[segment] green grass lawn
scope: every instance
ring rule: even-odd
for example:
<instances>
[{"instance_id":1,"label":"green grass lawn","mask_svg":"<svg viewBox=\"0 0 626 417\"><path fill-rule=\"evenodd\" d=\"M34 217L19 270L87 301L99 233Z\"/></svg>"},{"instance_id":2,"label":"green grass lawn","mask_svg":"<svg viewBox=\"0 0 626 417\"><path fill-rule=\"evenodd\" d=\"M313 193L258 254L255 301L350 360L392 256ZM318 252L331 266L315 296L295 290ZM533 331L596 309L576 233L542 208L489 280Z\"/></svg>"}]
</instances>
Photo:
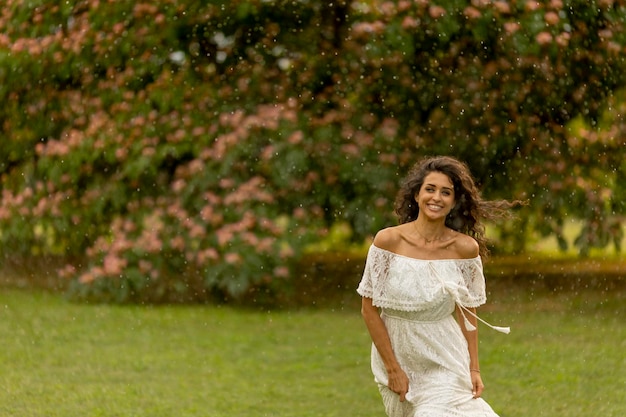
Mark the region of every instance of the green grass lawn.
<instances>
[{"instance_id":1,"label":"green grass lawn","mask_svg":"<svg viewBox=\"0 0 626 417\"><path fill-rule=\"evenodd\" d=\"M4 289L0 293L0 382L0 416L32 417L139 416L212 416L216 417L259 416L304 417L385 416L369 370L369 337L358 313L358 299L350 308L267 312L211 306L167 306L151 307L72 304L55 294ZM513 416L626 416L626 320L625 291L554 294L504 287L494 288L489 305L480 311L482 316L496 324L511 325L512 333L508 336L481 327L482 376L487 387L484 397L502 417Z\"/></svg>"}]
</instances>

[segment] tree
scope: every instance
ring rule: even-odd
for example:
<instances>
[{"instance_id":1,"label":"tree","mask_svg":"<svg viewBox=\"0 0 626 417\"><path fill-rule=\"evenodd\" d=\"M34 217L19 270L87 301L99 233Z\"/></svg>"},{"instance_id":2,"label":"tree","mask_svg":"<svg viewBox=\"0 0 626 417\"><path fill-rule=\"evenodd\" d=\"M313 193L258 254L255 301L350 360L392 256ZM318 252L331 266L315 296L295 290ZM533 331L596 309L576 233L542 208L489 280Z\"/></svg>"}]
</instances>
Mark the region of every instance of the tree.
<instances>
[{"instance_id":1,"label":"tree","mask_svg":"<svg viewBox=\"0 0 626 417\"><path fill-rule=\"evenodd\" d=\"M8 1L0 20L0 94L5 105L0 111L1 238L5 254L58 253L86 259L61 271L76 283L77 293L115 300L186 298L201 299L212 293L236 298L253 288L271 291L285 282L291 261L337 221L350 223L357 240L393 221L390 207L399 179L417 157L427 154L452 154L468 162L488 197L527 198L533 201L524 217L542 232L559 235L565 215L588 220L578 244L584 249L618 240L624 208L624 130L622 102L614 93L624 87L624 1L551 1L547 2L417 1L306 2L264 1L127 3L86 0L76 3Z\"/></svg>"}]
</instances>

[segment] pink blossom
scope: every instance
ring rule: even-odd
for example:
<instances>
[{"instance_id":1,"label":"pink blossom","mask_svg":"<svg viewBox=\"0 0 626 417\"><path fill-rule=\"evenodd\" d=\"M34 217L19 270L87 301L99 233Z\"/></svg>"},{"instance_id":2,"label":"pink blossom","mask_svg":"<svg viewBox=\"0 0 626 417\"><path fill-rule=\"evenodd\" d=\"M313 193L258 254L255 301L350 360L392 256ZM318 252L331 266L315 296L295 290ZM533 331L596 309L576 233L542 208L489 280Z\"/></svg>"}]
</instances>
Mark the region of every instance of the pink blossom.
<instances>
[{"instance_id":1,"label":"pink blossom","mask_svg":"<svg viewBox=\"0 0 626 417\"><path fill-rule=\"evenodd\" d=\"M22 38L15 40L11 46L11 51L14 53L18 53L22 52L27 49L26 39Z\"/></svg>"},{"instance_id":2,"label":"pink blossom","mask_svg":"<svg viewBox=\"0 0 626 417\"><path fill-rule=\"evenodd\" d=\"M353 139L359 147L364 148L370 146L371 146L374 141L374 137L370 134L361 130L357 130L352 137Z\"/></svg>"},{"instance_id":3,"label":"pink blossom","mask_svg":"<svg viewBox=\"0 0 626 417\"><path fill-rule=\"evenodd\" d=\"M469 19L475 19L479 18L483 15L482 14L479 10L474 7L470 6L467 6L464 11L464 15Z\"/></svg>"},{"instance_id":4,"label":"pink blossom","mask_svg":"<svg viewBox=\"0 0 626 417\"><path fill-rule=\"evenodd\" d=\"M379 156L379 160L384 163L391 164L396 164L397 162L397 154L385 153Z\"/></svg>"},{"instance_id":5,"label":"pink blossom","mask_svg":"<svg viewBox=\"0 0 626 417\"><path fill-rule=\"evenodd\" d=\"M124 252L125 251L133 247L133 243L129 240L127 239L125 235L117 235L113 241L110 245L110 250L116 253Z\"/></svg>"},{"instance_id":6,"label":"pink blossom","mask_svg":"<svg viewBox=\"0 0 626 417\"><path fill-rule=\"evenodd\" d=\"M396 136L399 127L399 123L395 119L391 118L385 118L382 124L380 129L382 134L386 137L390 138Z\"/></svg>"},{"instance_id":7,"label":"pink blossom","mask_svg":"<svg viewBox=\"0 0 626 417\"><path fill-rule=\"evenodd\" d=\"M360 150L358 146L357 145L353 143L348 143L350 144L345 144L341 146L341 149L344 154L351 156L357 156L360 154Z\"/></svg>"},{"instance_id":8,"label":"pink blossom","mask_svg":"<svg viewBox=\"0 0 626 417\"><path fill-rule=\"evenodd\" d=\"M193 239L201 238L205 236L206 233L204 227L198 224L194 223L191 227L189 231L189 236Z\"/></svg>"},{"instance_id":9,"label":"pink blossom","mask_svg":"<svg viewBox=\"0 0 626 417\"><path fill-rule=\"evenodd\" d=\"M380 34L384 32L385 26L384 22L378 21L373 22L361 22L357 23L353 26L352 31L356 37L364 37L364 35L375 34Z\"/></svg>"},{"instance_id":10,"label":"pink blossom","mask_svg":"<svg viewBox=\"0 0 626 417\"><path fill-rule=\"evenodd\" d=\"M433 5L429 7L429 14L431 18L436 19L444 16L448 12L442 7L437 5Z\"/></svg>"},{"instance_id":11,"label":"pink blossom","mask_svg":"<svg viewBox=\"0 0 626 417\"><path fill-rule=\"evenodd\" d=\"M197 126L193 128L191 133L192 135L192 136L196 137L204 135L206 133L206 129L202 126Z\"/></svg>"},{"instance_id":12,"label":"pink blossom","mask_svg":"<svg viewBox=\"0 0 626 417\"><path fill-rule=\"evenodd\" d=\"M227 227L216 230L216 235L218 243L218 245L222 247L224 246L234 238L233 234Z\"/></svg>"},{"instance_id":13,"label":"pink blossom","mask_svg":"<svg viewBox=\"0 0 626 417\"><path fill-rule=\"evenodd\" d=\"M542 45L546 45L551 43L553 39L552 35L548 32L543 31L536 35L536 40L538 44Z\"/></svg>"},{"instance_id":14,"label":"pink blossom","mask_svg":"<svg viewBox=\"0 0 626 417\"><path fill-rule=\"evenodd\" d=\"M264 231L265 230L276 235L281 233L282 229L274 222L266 218L260 218L262 219L258 219L258 223Z\"/></svg>"},{"instance_id":15,"label":"pink blossom","mask_svg":"<svg viewBox=\"0 0 626 417\"><path fill-rule=\"evenodd\" d=\"M94 141L93 146L94 149L99 150L105 149L106 145L106 141L104 139L100 138L99 138Z\"/></svg>"},{"instance_id":16,"label":"pink blossom","mask_svg":"<svg viewBox=\"0 0 626 417\"><path fill-rule=\"evenodd\" d=\"M162 230L163 230L164 226L163 219L162 221L160 209L159 211L155 211L146 217L143 222L146 229L151 230L157 233Z\"/></svg>"},{"instance_id":17,"label":"pink blossom","mask_svg":"<svg viewBox=\"0 0 626 417\"><path fill-rule=\"evenodd\" d=\"M413 29L418 27L419 26L419 22L414 17L410 16L405 16L402 22L402 28L405 29Z\"/></svg>"},{"instance_id":18,"label":"pink blossom","mask_svg":"<svg viewBox=\"0 0 626 417\"><path fill-rule=\"evenodd\" d=\"M171 185L172 191L177 194L184 190L187 184L186 183L183 179L177 179L179 180L175 180Z\"/></svg>"},{"instance_id":19,"label":"pink blossom","mask_svg":"<svg viewBox=\"0 0 626 417\"><path fill-rule=\"evenodd\" d=\"M46 197L42 197L37 203L36 207L33 208L33 213L36 217L40 217L46 214L46 213L49 208L49 199Z\"/></svg>"},{"instance_id":20,"label":"pink blossom","mask_svg":"<svg viewBox=\"0 0 626 417\"><path fill-rule=\"evenodd\" d=\"M398 10L401 11L405 11L410 9L411 7L411 1L407 0L400 0L398 3Z\"/></svg>"},{"instance_id":21,"label":"pink blossom","mask_svg":"<svg viewBox=\"0 0 626 417\"><path fill-rule=\"evenodd\" d=\"M275 239L269 237L265 237L265 238L260 239L258 244L256 248L259 252L263 252L267 253L271 252Z\"/></svg>"},{"instance_id":22,"label":"pink blossom","mask_svg":"<svg viewBox=\"0 0 626 417\"><path fill-rule=\"evenodd\" d=\"M616 54L620 54L622 52L622 48L620 44L612 41L607 43L607 50Z\"/></svg>"},{"instance_id":23,"label":"pink blossom","mask_svg":"<svg viewBox=\"0 0 626 417\"><path fill-rule=\"evenodd\" d=\"M563 32L558 35L557 36L555 40L558 45L562 47L566 47L569 43L571 36L568 32Z\"/></svg>"},{"instance_id":24,"label":"pink blossom","mask_svg":"<svg viewBox=\"0 0 626 417\"><path fill-rule=\"evenodd\" d=\"M35 151L37 155L44 155L46 148L45 144L41 143L37 143L35 146Z\"/></svg>"},{"instance_id":25,"label":"pink blossom","mask_svg":"<svg viewBox=\"0 0 626 417\"><path fill-rule=\"evenodd\" d=\"M252 212L246 211L243 216L241 220L238 224L238 230L243 231L243 230L247 230L253 228L256 223L256 218L254 214Z\"/></svg>"},{"instance_id":26,"label":"pink blossom","mask_svg":"<svg viewBox=\"0 0 626 417\"><path fill-rule=\"evenodd\" d=\"M505 30L508 34L512 34L516 32L520 29L520 24L517 22L506 22L504 25Z\"/></svg>"},{"instance_id":27,"label":"pink blossom","mask_svg":"<svg viewBox=\"0 0 626 417\"><path fill-rule=\"evenodd\" d=\"M232 252L225 254L224 259L225 261L230 264L239 264L242 260L242 258L240 254Z\"/></svg>"},{"instance_id":28,"label":"pink blossom","mask_svg":"<svg viewBox=\"0 0 626 417\"><path fill-rule=\"evenodd\" d=\"M51 140L46 143L44 154L54 156L64 156L68 154L71 148L66 143L56 140Z\"/></svg>"},{"instance_id":29,"label":"pink blossom","mask_svg":"<svg viewBox=\"0 0 626 417\"><path fill-rule=\"evenodd\" d=\"M541 9L541 5L539 2L532 0L527 0L525 4L525 9L528 11L534 11L539 9L540 7Z\"/></svg>"},{"instance_id":30,"label":"pink blossom","mask_svg":"<svg viewBox=\"0 0 626 417\"><path fill-rule=\"evenodd\" d=\"M202 220L209 223L213 224L214 216L214 209L212 205L206 205L201 209L200 213L199 213Z\"/></svg>"},{"instance_id":31,"label":"pink blossom","mask_svg":"<svg viewBox=\"0 0 626 417\"><path fill-rule=\"evenodd\" d=\"M258 176L252 178L248 181L240 185L238 189L224 199L224 204L228 205L235 204L239 204L248 201L257 201L269 203L274 202L274 197L268 192L262 189L265 187L265 180Z\"/></svg>"},{"instance_id":32,"label":"pink blossom","mask_svg":"<svg viewBox=\"0 0 626 417\"><path fill-rule=\"evenodd\" d=\"M127 264L127 260L119 257L116 253L111 252L106 255L103 260L103 269L105 275L114 276L119 276Z\"/></svg>"},{"instance_id":33,"label":"pink blossom","mask_svg":"<svg viewBox=\"0 0 626 417\"><path fill-rule=\"evenodd\" d=\"M176 236L170 240L170 245L174 250L182 251L185 249L186 243L183 237L181 236Z\"/></svg>"},{"instance_id":34,"label":"pink blossom","mask_svg":"<svg viewBox=\"0 0 626 417\"><path fill-rule=\"evenodd\" d=\"M274 145L267 145L261 152L261 159L267 161L271 159L276 155L277 155L276 148Z\"/></svg>"},{"instance_id":35,"label":"pink blossom","mask_svg":"<svg viewBox=\"0 0 626 417\"><path fill-rule=\"evenodd\" d=\"M76 129L71 129L70 131L65 134L65 140L68 146L72 148L75 148L81 145L84 139L84 136L82 132Z\"/></svg>"},{"instance_id":36,"label":"pink blossom","mask_svg":"<svg viewBox=\"0 0 626 417\"><path fill-rule=\"evenodd\" d=\"M160 272L158 269L154 268L149 272L150 279L155 280L159 278L160 276Z\"/></svg>"},{"instance_id":37,"label":"pink blossom","mask_svg":"<svg viewBox=\"0 0 626 417\"><path fill-rule=\"evenodd\" d=\"M179 202L174 202L166 208L166 214L176 219L181 222L189 222L190 220L188 214L186 210L180 206Z\"/></svg>"},{"instance_id":38,"label":"pink blossom","mask_svg":"<svg viewBox=\"0 0 626 417\"><path fill-rule=\"evenodd\" d=\"M11 218L11 212L8 208L4 206L0 206L0 220L6 220Z\"/></svg>"},{"instance_id":39,"label":"pink blossom","mask_svg":"<svg viewBox=\"0 0 626 417\"><path fill-rule=\"evenodd\" d=\"M550 2L550 6L555 9L562 9L563 7L563 1L561 0L551 0Z\"/></svg>"},{"instance_id":40,"label":"pink blossom","mask_svg":"<svg viewBox=\"0 0 626 417\"><path fill-rule=\"evenodd\" d=\"M289 144L296 145L302 142L304 138L304 134L301 130L297 130L290 135L287 140Z\"/></svg>"},{"instance_id":41,"label":"pink blossom","mask_svg":"<svg viewBox=\"0 0 626 417\"><path fill-rule=\"evenodd\" d=\"M200 173L204 171L204 164L202 160L196 158L196 159L192 160L188 165L190 175L194 175Z\"/></svg>"},{"instance_id":42,"label":"pink blossom","mask_svg":"<svg viewBox=\"0 0 626 417\"><path fill-rule=\"evenodd\" d=\"M97 279L101 278L103 276L103 272L102 268L95 266L81 275L79 278L79 282L85 284L90 283Z\"/></svg>"},{"instance_id":43,"label":"pink blossom","mask_svg":"<svg viewBox=\"0 0 626 417\"><path fill-rule=\"evenodd\" d=\"M265 127L269 129L275 129L278 127L278 123L281 118L281 114L284 109L284 106L275 104L266 104L258 106L258 117L252 116L251 127L261 126Z\"/></svg>"},{"instance_id":44,"label":"pink blossom","mask_svg":"<svg viewBox=\"0 0 626 417\"><path fill-rule=\"evenodd\" d=\"M244 112L242 110L238 110L233 112L227 113L221 113L219 117L221 125L226 126L236 126L240 124L244 116Z\"/></svg>"},{"instance_id":45,"label":"pink blossom","mask_svg":"<svg viewBox=\"0 0 626 417\"><path fill-rule=\"evenodd\" d=\"M96 278L94 274L90 271L88 271L84 273L80 275L80 276L78 279L79 282L83 284L87 284L93 282Z\"/></svg>"},{"instance_id":46,"label":"pink blossom","mask_svg":"<svg viewBox=\"0 0 626 417\"><path fill-rule=\"evenodd\" d=\"M149 253L156 253L162 250L163 243L158 234L155 230L144 229L141 235L137 240L137 248Z\"/></svg>"},{"instance_id":47,"label":"pink blossom","mask_svg":"<svg viewBox=\"0 0 626 417\"><path fill-rule=\"evenodd\" d=\"M544 18L547 23L551 25L556 25L559 23L560 19L558 15L558 14L553 11L550 11L545 14Z\"/></svg>"},{"instance_id":48,"label":"pink blossom","mask_svg":"<svg viewBox=\"0 0 626 417\"><path fill-rule=\"evenodd\" d=\"M152 15L157 13L158 12L158 8L154 5L146 3L139 3L135 5L133 12L134 16L139 17L143 17Z\"/></svg>"},{"instance_id":49,"label":"pink blossom","mask_svg":"<svg viewBox=\"0 0 626 417\"><path fill-rule=\"evenodd\" d=\"M273 272L274 276L282 278L288 278L289 276L289 270L287 267L283 266L279 266L279 267L274 268Z\"/></svg>"},{"instance_id":50,"label":"pink blossom","mask_svg":"<svg viewBox=\"0 0 626 417\"><path fill-rule=\"evenodd\" d=\"M72 265L71 264L67 264L62 268L58 270L58 275L62 278L69 278L73 277L76 273L76 268Z\"/></svg>"},{"instance_id":51,"label":"pink blossom","mask_svg":"<svg viewBox=\"0 0 626 417\"><path fill-rule=\"evenodd\" d=\"M216 260L220 257L219 256L218 251L213 248L209 248L204 250L197 253L197 260L200 265L203 265L207 263L207 261Z\"/></svg>"},{"instance_id":52,"label":"pink blossom","mask_svg":"<svg viewBox=\"0 0 626 417\"><path fill-rule=\"evenodd\" d=\"M116 158L118 161L125 161L128 155L128 148L124 147L120 147L115 150L115 154Z\"/></svg>"},{"instance_id":53,"label":"pink blossom","mask_svg":"<svg viewBox=\"0 0 626 417\"><path fill-rule=\"evenodd\" d=\"M204 194L204 200L208 202L210 204L215 205L220 204L221 200L221 198L217 195L209 191Z\"/></svg>"},{"instance_id":54,"label":"pink blossom","mask_svg":"<svg viewBox=\"0 0 626 417\"><path fill-rule=\"evenodd\" d=\"M178 129L172 134L168 135L167 139L169 142L178 143L184 140L187 134L186 133L183 129Z\"/></svg>"},{"instance_id":55,"label":"pink blossom","mask_svg":"<svg viewBox=\"0 0 626 417\"><path fill-rule=\"evenodd\" d=\"M134 231L137 229L137 225L132 221L134 220L126 219L125 219L123 223L123 231L129 233Z\"/></svg>"},{"instance_id":56,"label":"pink blossom","mask_svg":"<svg viewBox=\"0 0 626 417\"><path fill-rule=\"evenodd\" d=\"M235 184L235 181L231 178L221 178L219 182L219 186L224 189L230 189L234 188Z\"/></svg>"},{"instance_id":57,"label":"pink blossom","mask_svg":"<svg viewBox=\"0 0 626 417\"><path fill-rule=\"evenodd\" d=\"M292 214L295 219L301 220L305 218L306 218L306 210L303 209L305 208L299 207L293 211L293 214Z\"/></svg>"}]
</instances>

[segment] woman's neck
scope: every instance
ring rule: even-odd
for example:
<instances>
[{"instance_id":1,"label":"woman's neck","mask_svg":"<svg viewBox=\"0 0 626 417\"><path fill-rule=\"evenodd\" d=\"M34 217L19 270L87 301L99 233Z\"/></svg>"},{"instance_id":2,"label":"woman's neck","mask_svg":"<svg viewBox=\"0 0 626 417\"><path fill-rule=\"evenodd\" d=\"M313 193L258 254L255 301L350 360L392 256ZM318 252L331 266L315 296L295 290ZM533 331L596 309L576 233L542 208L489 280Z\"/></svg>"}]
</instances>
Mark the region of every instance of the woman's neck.
<instances>
[{"instance_id":1,"label":"woman's neck","mask_svg":"<svg viewBox=\"0 0 626 417\"><path fill-rule=\"evenodd\" d=\"M445 225L445 220L437 221L428 221L419 217L413 222L413 227L417 235L428 243L443 240L447 232L447 229Z\"/></svg>"}]
</instances>

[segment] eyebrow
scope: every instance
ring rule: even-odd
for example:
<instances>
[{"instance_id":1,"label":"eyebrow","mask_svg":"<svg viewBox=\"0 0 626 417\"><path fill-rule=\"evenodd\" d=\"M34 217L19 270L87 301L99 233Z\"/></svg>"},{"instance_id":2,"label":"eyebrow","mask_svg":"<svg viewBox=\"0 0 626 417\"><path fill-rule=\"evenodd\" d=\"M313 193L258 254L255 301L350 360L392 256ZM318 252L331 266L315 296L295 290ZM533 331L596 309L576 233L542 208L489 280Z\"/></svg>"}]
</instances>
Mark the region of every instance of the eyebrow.
<instances>
[{"instance_id":1,"label":"eyebrow","mask_svg":"<svg viewBox=\"0 0 626 417\"><path fill-rule=\"evenodd\" d=\"M436 184L426 183L425 186L437 187L437 185ZM452 191L454 189L451 187L444 186L440 188L450 190Z\"/></svg>"}]
</instances>

